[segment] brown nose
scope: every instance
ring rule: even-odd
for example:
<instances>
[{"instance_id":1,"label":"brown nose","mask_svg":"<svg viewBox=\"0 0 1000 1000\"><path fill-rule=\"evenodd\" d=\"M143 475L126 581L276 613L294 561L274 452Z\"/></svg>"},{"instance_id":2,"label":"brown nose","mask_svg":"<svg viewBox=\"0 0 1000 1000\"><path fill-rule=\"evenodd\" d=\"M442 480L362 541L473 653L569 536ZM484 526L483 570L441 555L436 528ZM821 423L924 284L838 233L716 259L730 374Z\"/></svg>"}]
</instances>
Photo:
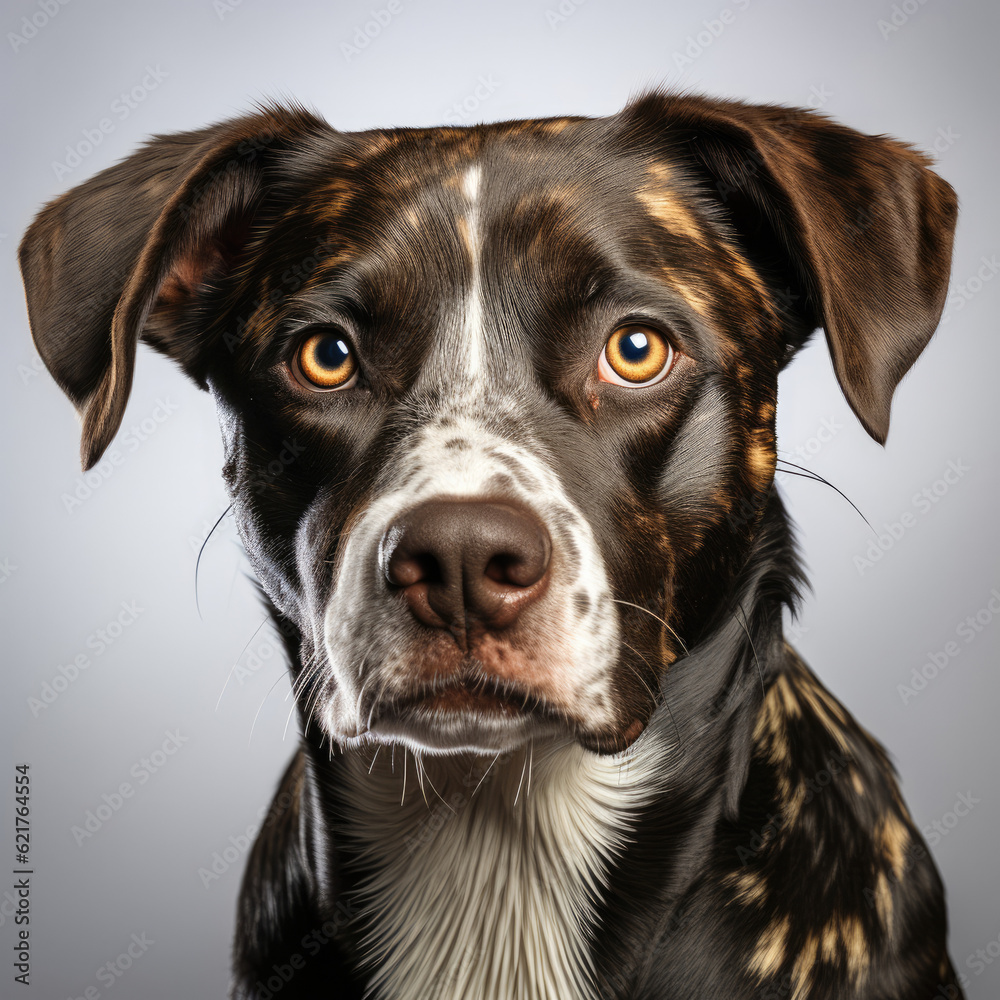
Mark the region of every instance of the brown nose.
<instances>
[{"instance_id":1,"label":"brown nose","mask_svg":"<svg viewBox=\"0 0 1000 1000\"><path fill-rule=\"evenodd\" d=\"M463 645L465 633L476 625L493 630L512 625L524 608L539 598L546 588L551 554L551 539L545 527L528 511L512 504L488 501L438 499L426 501L402 514L384 534L379 553L388 583L402 589L413 615L425 625L450 629Z\"/></svg>"}]
</instances>

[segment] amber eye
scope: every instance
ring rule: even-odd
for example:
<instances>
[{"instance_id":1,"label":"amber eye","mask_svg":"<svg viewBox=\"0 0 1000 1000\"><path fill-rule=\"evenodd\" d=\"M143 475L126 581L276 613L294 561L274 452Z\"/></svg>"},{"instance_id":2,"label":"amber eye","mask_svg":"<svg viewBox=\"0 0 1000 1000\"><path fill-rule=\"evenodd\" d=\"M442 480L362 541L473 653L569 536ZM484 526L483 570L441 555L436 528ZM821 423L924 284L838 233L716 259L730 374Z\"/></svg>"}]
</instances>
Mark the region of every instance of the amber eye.
<instances>
[{"instance_id":1,"label":"amber eye","mask_svg":"<svg viewBox=\"0 0 1000 1000\"><path fill-rule=\"evenodd\" d=\"M663 380L670 370L674 356L673 348L663 335L649 327L638 325L627 325L616 330L607 341L599 359L598 370L600 379L614 384L631 387L641 387L655 384Z\"/></svg>"},{"instance_id":2,"label":"amber eye","mask_svg":"<svg viewBox=\"0 0 1000 1000\"><path fill-rule=\"evenodd\" d=\"M353 350L342 333L336 330L324 329L304 338L297 350L293 369L300 383L313 390L326 391L348 388L357 381L358 367Z\"/></svg>"}]
</instances>

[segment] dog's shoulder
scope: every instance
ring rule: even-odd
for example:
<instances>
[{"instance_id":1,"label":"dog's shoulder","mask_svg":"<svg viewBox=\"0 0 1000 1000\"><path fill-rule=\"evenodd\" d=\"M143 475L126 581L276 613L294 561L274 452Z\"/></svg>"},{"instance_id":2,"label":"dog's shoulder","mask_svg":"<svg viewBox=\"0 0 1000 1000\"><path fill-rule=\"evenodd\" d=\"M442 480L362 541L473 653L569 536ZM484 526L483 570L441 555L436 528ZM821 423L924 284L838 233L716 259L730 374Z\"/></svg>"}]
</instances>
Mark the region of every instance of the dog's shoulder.
<instances>
[{"instance_id":1,"label":"dog's shoulder","mask_svg":"<svg viewBox=\"0 0 1000 1000\"><path fill-rule=\"evenodd\" d=\"M721 822L717 847L717 889L744 942L747 970L753 979L795 996L825 996L828 985L839 983L831 996L913 995L908 991L950 982L953 975L944 947L942 887L928 851L903 802L894 770L883 747L858 723L787 644L777 669L772 672L756 719L752 760L738 818ZM905 968L907 982L898 981Z\"/></svg>"}]
</instances>

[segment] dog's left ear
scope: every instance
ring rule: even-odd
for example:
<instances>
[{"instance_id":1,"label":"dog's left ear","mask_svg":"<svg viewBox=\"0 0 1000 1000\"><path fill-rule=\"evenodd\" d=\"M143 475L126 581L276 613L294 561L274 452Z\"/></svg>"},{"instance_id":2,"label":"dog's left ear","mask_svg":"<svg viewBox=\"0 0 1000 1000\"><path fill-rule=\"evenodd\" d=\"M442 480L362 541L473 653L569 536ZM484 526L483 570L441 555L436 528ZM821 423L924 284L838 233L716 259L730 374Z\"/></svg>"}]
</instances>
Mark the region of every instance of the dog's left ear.
<instances>
[{"instance_id":1,"label":"dog's left ear","mask_svg":"<svg viewBox=\"0 0 1000 1000\"><path fill-rule=\"evenodd\" d=\"M301 108L269 107L257 113L193 132L153 137L144 148L61 196L43 209L27 231L20 246L20 261L33 337L46 367L83 414L82 463L87 470L99 460L119 427L130 392L138 340L141 335L177 361L199 384L197 337L178 337L171 322L181 311L237 265L251 235L255 216L268 194L268 167L286 150L320 132L334 132L326 123ZM154 313L158 323L146 323Z\"/></svg>"},{"instance_id":2,"label":"dog's left ear","mask_svg":"<svg viewBox=\"0 0 1000 1000\"><path fill-rule=\"evenodd\" d=\"M663 149L687 159L713 187L751 258L789 277L793 292L803 300L795 304L810 330L823 325L841 389L867 432L881 444L886 440L893 391L936 329L947 292L957 200L951 186L928 168L929 158L887 137L864 135L810 111L718 101L693 96L653 94L634 102L621 114L630 135L647 145L652 134Z\"/></svg>"}]
</instances>

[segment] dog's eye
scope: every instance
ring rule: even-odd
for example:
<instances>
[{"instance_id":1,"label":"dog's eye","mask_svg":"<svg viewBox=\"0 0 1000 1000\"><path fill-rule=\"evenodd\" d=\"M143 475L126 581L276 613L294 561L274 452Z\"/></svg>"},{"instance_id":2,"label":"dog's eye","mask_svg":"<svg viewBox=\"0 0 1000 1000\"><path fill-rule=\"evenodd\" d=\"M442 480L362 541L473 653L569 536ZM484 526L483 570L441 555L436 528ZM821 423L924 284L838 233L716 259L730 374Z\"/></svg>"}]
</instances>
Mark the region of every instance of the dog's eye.
<instances>
[{"instance_id":1,"label":"dog's eye","mask_svg":"<svg viewBox=\"0 0 1000 1000\"><path fill-rule=\"evenodd\" d=\"M358 365L353 350L342 334L338 330L323 329L305 338L298 347L293 364L293 371L301 384L316 391L331 391L351 387L358 379Z\"/></svg>"},{"instance_id":2,"label":"dog's eye","mask_svg":"<svg viewBox=\"0 0 1000 1000\"><path fill-rule=\"evenodd\" d=\"M673 348L663 335L649 327L638 325L627 325L616 330L607 341L599 359L598 372L601 380L614 384L630 387L641 387L655 384L663 380L670 370L674 357Z\"/></svg>"}]
</instances>

